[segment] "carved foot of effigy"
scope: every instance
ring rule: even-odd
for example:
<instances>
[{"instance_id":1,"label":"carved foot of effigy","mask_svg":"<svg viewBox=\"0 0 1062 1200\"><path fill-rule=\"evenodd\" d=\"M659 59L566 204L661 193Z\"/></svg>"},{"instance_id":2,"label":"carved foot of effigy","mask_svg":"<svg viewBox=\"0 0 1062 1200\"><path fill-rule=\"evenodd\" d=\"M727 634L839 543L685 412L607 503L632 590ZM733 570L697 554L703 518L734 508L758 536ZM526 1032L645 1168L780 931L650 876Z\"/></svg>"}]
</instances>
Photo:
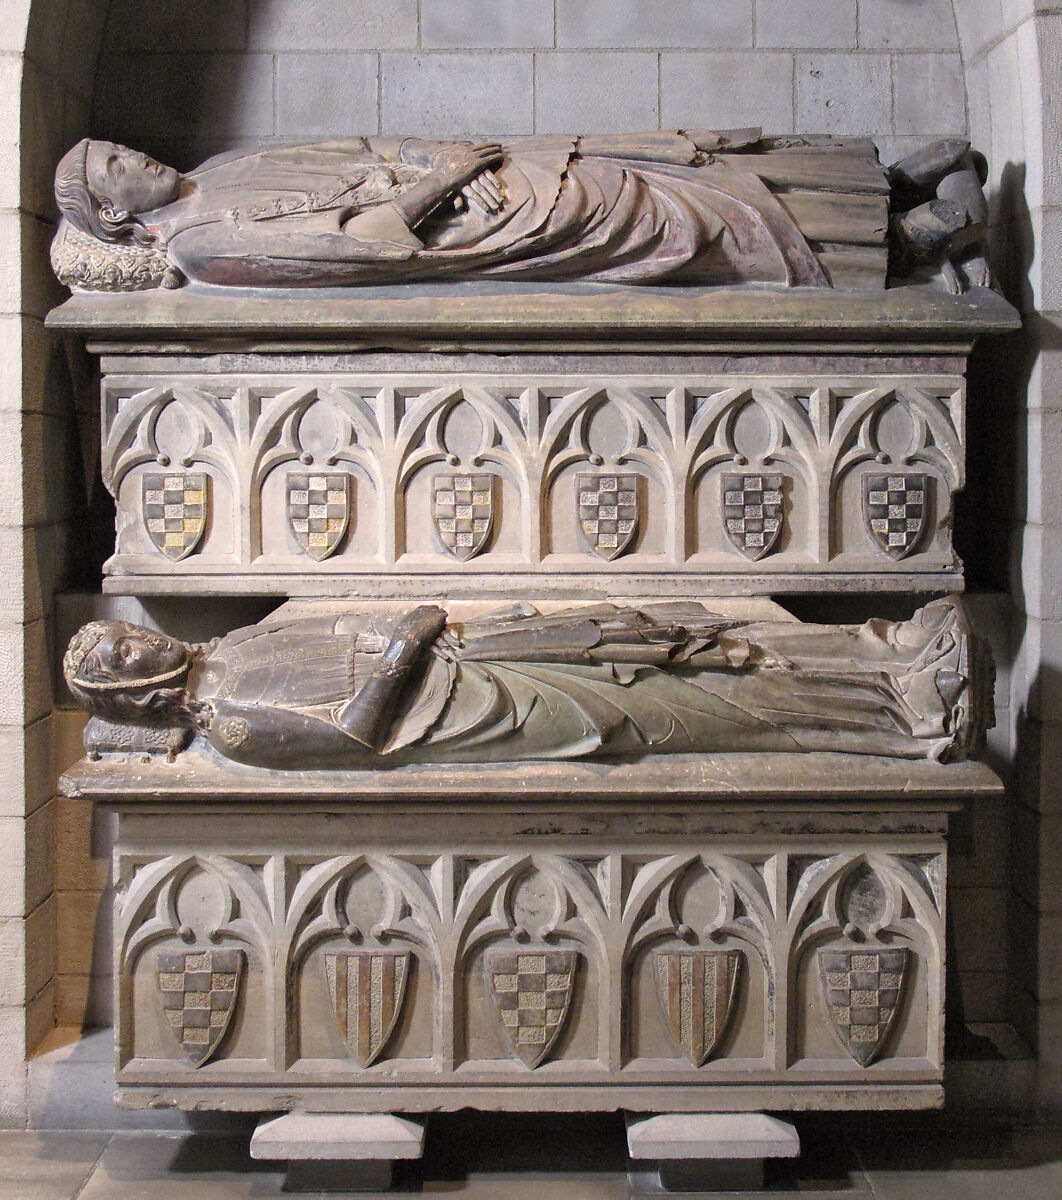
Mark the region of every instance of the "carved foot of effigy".
<instances>
[{"instance_id":1,"label":"carved foot of effigy","mask_svg":"<svg viewBox=\"0 0 1062 1200\"><path fill-rule=\"evenodd\" d=\"M993 697L994 667L988 648L972 630L965 608L957 597L947 597L923 607L912 619L931 635L924 648L900 684L905 700L920 713L940 712L939 723L929 716L911 731L917 736L941 735L931 757L943 762L962 760L976 752L983 742L986 730L994 725Z\"/></svg>"}]
</instances>

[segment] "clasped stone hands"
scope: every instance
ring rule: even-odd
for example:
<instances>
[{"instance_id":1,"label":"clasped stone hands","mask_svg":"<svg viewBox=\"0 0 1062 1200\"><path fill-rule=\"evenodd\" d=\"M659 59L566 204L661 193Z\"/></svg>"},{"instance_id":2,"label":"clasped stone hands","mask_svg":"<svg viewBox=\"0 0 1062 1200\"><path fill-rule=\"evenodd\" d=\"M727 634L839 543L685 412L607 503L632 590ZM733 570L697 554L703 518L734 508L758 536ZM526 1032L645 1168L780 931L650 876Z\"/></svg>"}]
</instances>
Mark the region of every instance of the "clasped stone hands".
<instances>
[{"instance_id":1,"label":"clasped stone hands","mask_svg":"<svg viewBox=\"0 0 1062 1200\"><path fill-rule=\"evenodd\" d=\"M498 143L471 144L462 142L449 145L436 153L432 159L432 167L436 170L450 174L460 197L487 216L500 212L504 202L503 186L491 168L500 164L503 157L502 146Z\"/></svg>"}]
</instances>

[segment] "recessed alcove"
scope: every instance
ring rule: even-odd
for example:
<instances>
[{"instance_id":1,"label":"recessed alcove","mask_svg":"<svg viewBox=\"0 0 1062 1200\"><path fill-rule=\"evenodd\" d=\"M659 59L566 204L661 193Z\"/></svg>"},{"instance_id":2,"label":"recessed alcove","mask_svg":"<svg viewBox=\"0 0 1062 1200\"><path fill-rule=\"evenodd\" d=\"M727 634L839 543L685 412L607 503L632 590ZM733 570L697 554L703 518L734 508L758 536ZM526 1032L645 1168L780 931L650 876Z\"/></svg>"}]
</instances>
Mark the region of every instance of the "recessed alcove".
<instances>
[{"instance_id":1,"label":"recessed alcove","mask_svg":"<svg viewBox=\"0 0 1062 1200\"><path fill-rule=\"evenodd\" d=\"M757 0L755 25L720 32L703 13L688 28L632 29L608 42L581 30L568 0L556 0L557 28L509 29L487 4L465 3L454 33L417 18L417 4L364 4L365 20L337 22L336 4L283 2L167 4L159 0L22 0L3 37L3 104L20 138L0 148L0 221L11 258L3 258L3 437L6 453L2 535L7 552L0 635L9 672L1 735L13 766L3 800L3 873L15 883L3 899L0 929L12 968L1 989L0 1122L20 1123L26 1112L25 1060L54 1027L109 1019L106 960L108 823L53 795L56 775L78 754L79 721L54 674L74 607L56 602L57 593L95 593L111 534L112 509L97 476L95 365L76 342L44 333L40 318L63 297L46 264L54 217L49 178L61 151L87 133L127 140L184 168L219 150L256 141L359 133L551 132L580 126L580 88L611 89L649 67L659 90L647 103L614 95L612 110L621 125L650 114L659 125L737 123L732 92L758 97L777 132L828 129L876 136L887 159L934 135L968 134L988 155L1000 278L1028 316L1027 336L977 353L969 380L970 480L956 510L956 542L976 591L975 611L994 643L1001 670L991 762L1009 773L1018 761L1013 864L1008 861L1009 830L999 807L975 805L954 827L952 873L956 955L952 990L968 1023L1014 1023L1032 1044L1058 1025L1057 963L1062 903L1048 869L1057 813L1059 591L1051 564L1062 560L1062 513L1052 481L1062 443L1054 378L1058 271L1050 256L1059 198L1051 164L1060 16L1031 14L1032 5L980 3L838 2L837 44L812 47L788 17L786 0ZM175 600L148 602L146 618L197 638L249 619L270 602ZM1039 1098L1062 1103L1062 1057L1044 1036ZM837 607L819 599L800 603L800 616L831 619ZM604 51L628 61L631 71L608 78ZM548 103L529 84L560 80ZM845 80L865 69L864 99ZM350 81L349 89L311 86L322 78ZM850 601L853 620L870 610L860 601ZM741 123L760 120L743 106ZM304 95L320 101L308 115Z\"/></svg>"}]
</instances>

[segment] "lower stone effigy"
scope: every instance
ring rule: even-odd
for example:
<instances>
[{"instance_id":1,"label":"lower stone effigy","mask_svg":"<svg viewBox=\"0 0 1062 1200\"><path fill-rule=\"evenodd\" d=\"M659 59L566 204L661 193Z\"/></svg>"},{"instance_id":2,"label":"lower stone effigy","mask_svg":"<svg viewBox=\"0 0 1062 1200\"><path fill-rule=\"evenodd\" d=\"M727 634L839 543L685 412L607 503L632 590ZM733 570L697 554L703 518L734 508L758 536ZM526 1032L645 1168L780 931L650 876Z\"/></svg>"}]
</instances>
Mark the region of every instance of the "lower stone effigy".
<instances>
[{"instance_id":1,"label":"lower stone effigy","mask_svg":"<svg viewBox=\"0 0 1062 1200\"><path fill-rule=\"evenodd\" d=\"M961 759L978 746L991 719L991 661L969 628L957 599L930 603L905 622L871 621L855 627L727 618L693 602L649 605L639 609L587 604L542 614L526 604L452 623L438 606L424 605L400 614L356 608L338 616L278 616L196 648L123 621L89 623L73 638L63 664L69 688L93 716L86 743L94 752L126 750L139 727L151 731L141 750L179 745L193 737L223 758L282 771L424 762L500 762L745 751L840 751L905 758Z\"/></svg>"}]
</instances>

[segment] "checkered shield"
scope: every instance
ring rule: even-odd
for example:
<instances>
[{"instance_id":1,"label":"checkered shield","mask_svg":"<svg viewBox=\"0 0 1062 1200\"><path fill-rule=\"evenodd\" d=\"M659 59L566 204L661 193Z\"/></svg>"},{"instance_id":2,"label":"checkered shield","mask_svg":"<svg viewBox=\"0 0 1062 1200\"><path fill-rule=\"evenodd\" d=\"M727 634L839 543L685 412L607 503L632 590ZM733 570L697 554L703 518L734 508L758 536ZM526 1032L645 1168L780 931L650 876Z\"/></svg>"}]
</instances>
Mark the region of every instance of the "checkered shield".
<instances>
[{"instance_id":1,"label":"checkered shield","mask_svg":"<svg viewBox=\"0 0 1062 1200\"><path fill-rule=\"evenodd\" d=\"M393 1032L403 1005L411 955L408 951L365 951L328 953L324 955L325 972L333 1011L340 1031L351 1055L363 1067L369 1067L380 1054Z\"/></svg>"},{"instance_id":2,"label":"checkered shield","mask_svg":"<svg viewBox=\"0 0 1062 1200\"><path fill-rule=\"evenodd\" d=\"M435 475L432 481L432 517L440 543L447 552L459 561L465 561L473 557L483 549L490 537L494 516L495 477L493 473L444 473Z\"/></svg>"},{"instance_id":3,"label":"checkered shield","mask_svg":"<svg viewBox=\"0 0 1062 1200\"><path fill-rule=\"evenodd\" d=\"M738 950L697 950L655 951L653 962L656 990L672 1038L695 1068L701 1066L714 1050L728 1023L734 998L742 956Z\"/></svg>"},{"instance_id":4,"label":"checkered shield","mask_svg":"<svg viewBox=\"0 0 1062 1200\"><path fill-rule=\"evenodd\" d=\"M570 1007L577 965L578 955L575 950L523 950L515 952L497 949L485 952L485 965L488 990L510 1047L527 1067L534 1068L544 1059L562 1029Z\"/></svg>"},{"instance_id":5,"label":"checkered shield","mask_svg":"<svg viewBox=\"0 0 1062 1200\"><path fill-rule=\"evenodd\" d=\"M293 534L303 552L316 561L322 561L334 553L347 530L350 516L350 476L346 473L289 473L287 478L288 518Z\"/></svg>"},{"instance_id":6,"label":"checkered shield","mask_svg":"<svg viewBox=\"0 0 1062 1200\"><path fill-rule=\"evenodd\" d=\"M724 474L722 480L724 528L731 543L747 558L754 561L760 559L772 549L778 539L783 526L782 488L783 478L782 474Z\"/></svg>"},{"instance_id":7,"label":"checkered shield","mask_svg":"<svg viewBox=\"0 0 1062 1200\"><path fill-rule=\"evenodd\" d=\"M240 949L178 952L159 952L156 959L156 975L165 1021L194 1067L202 1066L216 1051L228 1027L235 1008L244 971L245 955Z\"/></svg>"},{"instance_id":8,"label":"checkered shield","mask_svg":"<svg viewBox=\"0 0 1062 1200\"><path fill-rule=\"evenodd\" d=\"M924 530L927 511L927 478L925 474L902 473L886 475L868 474L863 475L863 511L866 528L879 548L895 560L903 559L914 549Z\"/></svg>"},{"instance_id":9,"label":"checkered shield","mask_svg":"<svg viewBox=\"0 0 1062 1200\"><path fill-rule=\"evenodd\" d=\"M638 479L637 474L593 473L578 473L575 478L578 504L578 520L580 532L585 545L595 554L606 561L614 559L626 549L635 535L639 520Z\"/></svg>"},{"instance_id":10,"label":"checkered shield","mask_svg":"<svg viewBox=\"0 0 1062 1200\"><path fill-rule=\"evenodd\" d=\"M142 478L143 512L146 529L154 546L172 561L179 561L191 554L198 544L205 530L208 508L208 476L202 472L179 473L146 473Z\"/></svg>"},{"instance_id":11,"label":"checkered shield","mask_svg":"<svg viewBox=\"0 0 1062 1200\"><path fill-rule=\"evenodd\" d=\"M833 1028L845 1049L864 1067L869 1065L878 1054L894 1020L900 1004L909 954L907 948L871 949L853 950L818 950L818 959L824 994Z\"/></svg>"}]
</instances>

